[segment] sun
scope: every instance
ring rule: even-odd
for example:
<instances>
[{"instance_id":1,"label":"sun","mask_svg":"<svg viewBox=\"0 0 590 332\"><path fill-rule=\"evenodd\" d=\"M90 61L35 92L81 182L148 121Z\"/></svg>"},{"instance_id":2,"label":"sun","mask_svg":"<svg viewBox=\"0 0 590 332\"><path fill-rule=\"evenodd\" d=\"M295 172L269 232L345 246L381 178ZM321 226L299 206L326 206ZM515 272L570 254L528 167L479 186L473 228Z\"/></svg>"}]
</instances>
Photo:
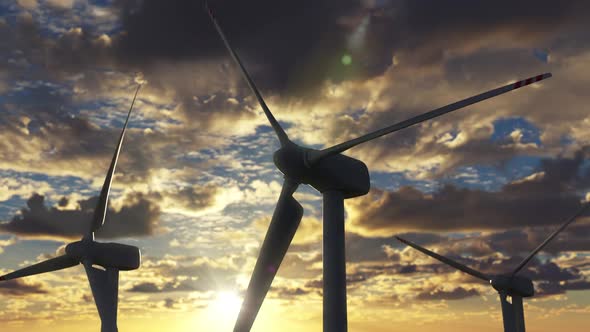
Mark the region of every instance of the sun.
<instances>
[{"instance_id":1,"label":"sun","mask_svg":"<svg viewBox=\"0 0 590 332\"><path fill-rule=\"evenodd\" d=\"M237 316L241 305L241 299L235 292L229 291L218 291L215 297L210 304L210 308L217 314L227 317L230 315L233 316Z\"/></svg>"}]
</instances>

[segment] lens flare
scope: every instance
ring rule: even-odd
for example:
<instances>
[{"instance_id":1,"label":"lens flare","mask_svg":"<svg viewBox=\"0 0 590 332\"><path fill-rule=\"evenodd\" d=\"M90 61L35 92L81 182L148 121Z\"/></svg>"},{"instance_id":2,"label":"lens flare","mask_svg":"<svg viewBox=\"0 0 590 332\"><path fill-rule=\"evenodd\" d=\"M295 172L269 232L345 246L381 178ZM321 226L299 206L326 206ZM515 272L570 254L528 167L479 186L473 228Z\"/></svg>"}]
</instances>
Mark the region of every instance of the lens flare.
<instances>
[{"instance_id":1,"label":"lens flare","mask_svg":"<svg viewBox=\"0 0 590 332\"><path fill-rule=\"evenodd\" d=\"M342 64L347 66L352 64L352 57L348 54L346 54L342 56L341 60Z\"/></svg>"}]
</instances>

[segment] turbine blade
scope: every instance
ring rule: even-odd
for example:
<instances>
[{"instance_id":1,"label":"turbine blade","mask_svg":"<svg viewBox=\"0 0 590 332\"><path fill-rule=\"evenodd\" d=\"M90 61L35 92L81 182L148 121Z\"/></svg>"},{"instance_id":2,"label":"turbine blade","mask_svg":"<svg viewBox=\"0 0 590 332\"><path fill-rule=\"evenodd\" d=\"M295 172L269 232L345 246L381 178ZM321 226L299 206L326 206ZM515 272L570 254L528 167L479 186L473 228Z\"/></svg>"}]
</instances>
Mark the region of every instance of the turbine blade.
<instances>
[{"instance_id":1,"label":"turbine blade","mask_svg":"<svg viewBox=\"0 0 590 332\"><path fill-rule=\"evenodd\" d=\"M261 94L242 63L238 55L232 47L217 20L213 12L208 5L208 1L204 1L205 8L207 11L217 31L233 59L240 68L242 74L251 90L255 95L266 116L277 136L282 147L290 144L290 141L286 133L275 118L266 104Z\"/></svg>"},{"instance_id":2,"label":"turbine blade","mask_svg":"<svg viewBox=\"0 0 590 332\"><path fill-rule=\"evenodd\" d=\"M112 180L115 170L122 145L126 130L133 107L139 91L141 87L139 84L133 98L125 123L121 132L120 137L107 174L99 197L99 200L95 209L91 226L85 238L92 238L94 232L101 228L104 223L108 206L108 202Z\"/></svg>"},{"instance_id":3,"label":"turbine blade","mask_svg":"<svg viewBox=\"0 0 590 332\"><path fill-rule=\"evenodd\" d=\"M260 251L240 312L234 328L234 332L245 332L250 330L267 293L292 240L301 220L303 213L303 208L292 196L298 185L287 180L285 180L280 196L265 238Z\"/></svg>"},{"instance_id":4,"label":"turbine blade","mask_svg":"<svg viewBox=\"0 0 590 332\"><path fill-rule=\"evenodd\" d=\"M491 278L483 273L475 270L455 261L441 255L437 254L414 243L408 240L406 240L398 236L394 237L399 240L399 241L414 248L415 249L444 263L459 270L475 277L489 282Z\"/></svg>"},{"instance_id":5,"label":"turbine blade","mask_svg":"<svg viewBox=\"0 0 590 332\"><path fill-rule=\"evenodd\" d=\"M80 262L66 255L62 255L33 265L13 272L0 277L0 281L4 281L38 274L59 270L71 267L79 264Z\"/></svg>"},{"instance_id":6,"label":"turbine blade","mask_svg":"<svg viewBox=\"0 0 590 332\"><path fill-rule=\"evenodd\" d=\"M479 94L445 106L422 114L362 136L320 151L310 151L307 156L307 161L308 165L312 165L316 163L320 160L326 157L343 152L355 146L360 144L399 130L406 128L451 112L482 101L511 91L553 76L549 73L533 77Z\"/></svg>"},{"instance_id":7,"label":"turbine blade","mask_svg":"<svg viewBox=\"0 0 590 332\"><path fill-rule=\"evenodd\" d=\"M527 256L515 269L512 273L512 277L517 273L540 251L554 238L570 224L574 222L585 210L589 207L590 203L584 203L580 209L569 218L544 241Z\"/></svg>"},{"instance_id":8,"label":"turbine blade","mask_svg":"<svg viewBox=\"0 0 590 332\"><path fill-rule=\"evenodd\" d=\"M118 269L110 268L103 270L92 267L91 262L84 262L84 265L95 302L101 321L101 332L117 332L117 318L118 296L118 287L119 271Z\"/></svg>"}]
</instances>

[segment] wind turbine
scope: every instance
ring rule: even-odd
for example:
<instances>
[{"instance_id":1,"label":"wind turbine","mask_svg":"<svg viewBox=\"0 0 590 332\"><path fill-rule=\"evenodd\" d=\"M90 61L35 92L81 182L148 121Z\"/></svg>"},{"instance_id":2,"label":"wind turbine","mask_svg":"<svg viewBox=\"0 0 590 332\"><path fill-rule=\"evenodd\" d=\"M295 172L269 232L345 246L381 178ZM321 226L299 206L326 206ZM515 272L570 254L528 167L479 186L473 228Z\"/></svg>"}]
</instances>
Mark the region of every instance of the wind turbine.
<instances>
[{"instance_id":1,"label":"wind turbine","mask_svg":"<svg viewBox=\"0 0 590 332\"><path fill-rule=\"evenodd\" d=\"M395 236L398 240L410 246L419 251L463 272L490 283L491 286L499 293L501 302L504 330L506 332L525 332L525 324L522 297L532 297L534 294L534 287L531 279L516 274L522 270L527 263L554 238L586 210L589 205L586 202L581 208L526 257L510 274L488 275L468 267L451 259L435 253L401 237Z\"/></svg>"},{"instance_id":2,"label":"wind turbine","mask_svg":"<svg viewBox=\"0 0 590 332\"><path fill-rule=\"evenodd\" d=\"M0 281L4 281L64 269L83 263L101 321L101 332L117 332L117 316L119 271L134 270L140 268L141 258L140 249L134 246L116 243L101 243L95 241L94 234L104 225L108 204L108 200L112 181L124 137L131 112L141 85L139 85L136 91L103 185L90 227L84 237L79 241L68 244L65 249L65 254L1 276Z\"/></svg>"},{"instance_id":3,"label":"wind turbine","mask_svg":"<svg viewBox=\"0 0 590 332\"><path fill-rule=\"evenodd\" d=\"M233 49L208 4L204 1L205 7L217 31L235 62L239 66L244 78L257 99L280 142L280 149L274 153L273 159L276 166L284 175L282 190L259 254L241 309L234 328L235 332L250 331L258 312L297 229L303 214L303 208L292 196L300 184L309 184L323 195L323 332L345 332L347 328L344 211L344 199L365 195L370 190L370 180L367 167L362 161L340 154L350 148L388 134L473 104L542 80L551 77L550 73L540 75L495 89L448 105L323 150L317 150L299 146L290 140L267 106L261 95L237 54Z\"/></svg>"}]
</instances>

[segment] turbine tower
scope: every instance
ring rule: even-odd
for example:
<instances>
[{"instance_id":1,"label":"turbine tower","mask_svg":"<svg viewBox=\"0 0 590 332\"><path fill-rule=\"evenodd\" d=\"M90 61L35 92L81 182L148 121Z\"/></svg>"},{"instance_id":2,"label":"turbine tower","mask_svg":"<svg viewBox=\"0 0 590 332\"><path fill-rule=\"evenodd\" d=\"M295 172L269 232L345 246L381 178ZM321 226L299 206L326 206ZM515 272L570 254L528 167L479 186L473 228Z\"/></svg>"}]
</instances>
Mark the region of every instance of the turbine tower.
<instances>
[{"instance_id":1,"label":"turbine tower","mask_svg":"<svg viewBox=\"0 0 590 332\"><path fill-rule=\"evenodd\" d=\"M308 184L323 194L323 332L347 332L344 208L344 199L366 195L370 188L370 180L367 166L362 161L340 154L351 148L385 135L479 102L539 81L551 77L550 73L544 74L511 84L456 102L326 149L316 150L300 146L291 141L271 112L237 54L233 49L208 4L204 1L205 7L218 33L258 101L280 142L280 149L274 153L274 164L284 175L284 183L248 287L234 330L236 332L250 331L258 312L297 229L303 214L303 208L292 196L300 184Z\"/></svg>"},{"instance_id":2,"label":"turbine tower","mask_svg":"<svg viewBox=\"0 0 590 332\"><path fill-rule=\"evenodd\" d=\"M67 245L65 249L65 255L59 256L7 274L0 277L0 281L4 281L64 269L83 263L95 302L101 321L101 332L117 332L118 283L120 271L134 270L140 268L141 254L138 247L116 243L101 243L95 241L94 235L104 224L108 205L108 201L112 180L125 134L130 115L138 93L141 86L138 86L131 105L100 194L90 227L81 240Z\"/></svg>"},{"instance_id":3,"label":"turbine tower","mask_svg":"<svg viewBox=\"0 0 590 332\"><path fill-rule=\"evenodd\" d=\"M435 253L412 242L404 239L398 236L396 238L407 245L452 267L489 283L499 294L501 303L504 329L505 332L525 332L525 324L522 297L532 297L534 294L534 287L531 279L516 274L523 269L529 261L553 239L587 209L590 203L584 203L580 209L536 248L509 274L488 275L468 267L449 258Z\"/></svg>"}]
</instances>

